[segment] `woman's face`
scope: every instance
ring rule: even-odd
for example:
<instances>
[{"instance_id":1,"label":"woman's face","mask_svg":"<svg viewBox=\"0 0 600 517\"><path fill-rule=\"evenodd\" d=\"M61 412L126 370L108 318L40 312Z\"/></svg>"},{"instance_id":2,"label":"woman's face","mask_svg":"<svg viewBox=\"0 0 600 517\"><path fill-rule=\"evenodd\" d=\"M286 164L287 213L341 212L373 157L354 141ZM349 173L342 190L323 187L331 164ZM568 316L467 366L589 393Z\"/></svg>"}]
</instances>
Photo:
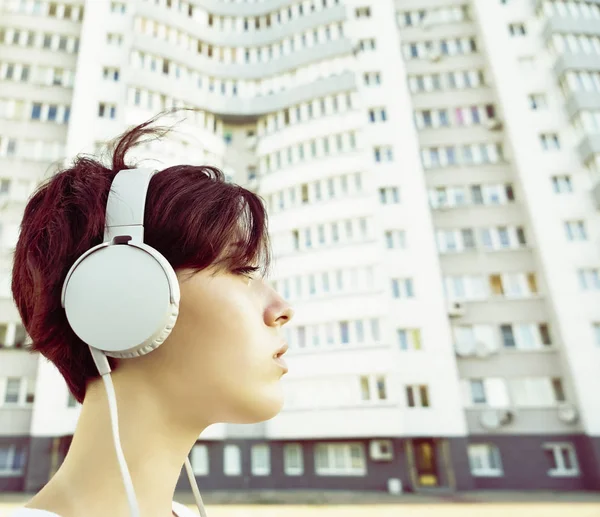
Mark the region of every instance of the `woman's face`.
<instances>
[{"instance_id":1,"label":"woman's face","mask_svg":"<svg viewBox=\"0 0 600 517\"><path fill-rule=\"evenodd\" d=\"M183 270L177 273L181 289L180 311L175 327L164 344L147 357L156 365L156 374L164 377L161 387L173 405L170 410L191 425L208 425L219 422L232 423L255 423L271 419L281 411L284 400L281 381L284 371L274 360L274 356L284 343L281 327L291 319L293 312L289 305L258 275L246 276L239 274L206 270L195 273Z\"/></svg>"}]
</instances>

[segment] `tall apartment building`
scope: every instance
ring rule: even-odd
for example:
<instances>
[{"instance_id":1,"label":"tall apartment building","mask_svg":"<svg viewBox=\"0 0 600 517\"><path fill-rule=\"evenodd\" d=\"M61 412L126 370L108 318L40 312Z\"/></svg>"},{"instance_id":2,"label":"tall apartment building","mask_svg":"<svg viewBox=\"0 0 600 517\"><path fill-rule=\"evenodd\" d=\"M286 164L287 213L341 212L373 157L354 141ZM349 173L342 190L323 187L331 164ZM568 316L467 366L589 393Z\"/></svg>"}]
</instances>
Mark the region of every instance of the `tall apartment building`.
<instances>
[{"instance_id":1,"label":"tall apartment building","mask_svg":"<svg viewBox=\"0 0 600 517\"><path fill-rule=\"evenodd\" d=\"M272 283L297 309L286 333L290 346L285 409L273 420L254 426L214 425L203 433L190 455L201 489L261 488L386 489L397 479L407 491L503 488L600 489L600 189L600 2L596 0L165 0L91 1L0 0L0 273L0 490L38 490L57 468L68 448L79 410L53 366L22 349L26 337L9 294L10 257L25 199L55 161L84 152L100 152L103 142L171 105L198 108L180 128L176 139L140 150L163 163L210 163L224 168L236 181L257 190L267 203L276 262Z\"/></svg>"}]
</instances>

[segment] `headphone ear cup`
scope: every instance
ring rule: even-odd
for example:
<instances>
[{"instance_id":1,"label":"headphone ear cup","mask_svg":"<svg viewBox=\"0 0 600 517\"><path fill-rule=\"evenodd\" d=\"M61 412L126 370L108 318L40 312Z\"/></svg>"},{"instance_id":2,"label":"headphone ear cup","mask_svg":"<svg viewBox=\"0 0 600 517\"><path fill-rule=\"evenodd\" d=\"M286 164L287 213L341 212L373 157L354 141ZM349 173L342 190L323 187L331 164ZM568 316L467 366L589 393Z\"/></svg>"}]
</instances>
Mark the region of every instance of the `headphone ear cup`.
<instances>
[{"instance_id":1,"label":"headphone ear cup","mask_svg":"<svg viewBox=\"0 0 600 517\"><path fill-rule=\"evenodd\" d=\"M135 357L149 353L163 343L170 333L178 317L180 293L176 274L166 259L156 250L142 243L130 243L123 244L112 244L104 243L89 250L74 264L66 278L63 290L63 303L69 323L74 331L86 344L102 351L108 356L119 358Z\"/></svg>"},{"instance_id":2,"label":"headphone ear cup","mask_svg":"<svg viewBox=\"0 0 600 517\"><path fill-rule=\"evenodd\" d=\"M174 304L173 304L171 312L162 330L156 338L151 342L145 345L129 351L120 352L112 351L105 351L105 355L116 358L129 358L142 356L151 352L157 348L167 339L175 325L179 312L179 306Z\"/></svg>"}]
</instances>

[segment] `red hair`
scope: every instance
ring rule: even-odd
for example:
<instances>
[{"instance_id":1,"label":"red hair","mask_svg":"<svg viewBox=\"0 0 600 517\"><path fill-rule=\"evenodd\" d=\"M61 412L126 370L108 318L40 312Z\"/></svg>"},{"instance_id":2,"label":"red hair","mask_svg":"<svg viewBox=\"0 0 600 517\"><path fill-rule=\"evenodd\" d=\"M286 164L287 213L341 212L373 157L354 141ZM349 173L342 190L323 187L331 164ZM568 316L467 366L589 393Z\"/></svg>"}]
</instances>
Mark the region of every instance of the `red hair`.
<instances>
[{"instance_id":1,"label":"red hair","mask_svg":"<svg viewBox=\"0 0 600 517\"><path fill-rule=\"evenodd\" d=\"M85 394L87 382L99 376L88 347L70 328L60 298L62 286L68 270L81 254L103 241L106 203L113 178L120 170L136 167L126 162L126 154L132 148L147 141L140 138L148 136L159 138L168 132L168 128L151 126L162 113L120 135L113 146L112 167L107 167L92 157L79 155L71 168L60 171L39 187L27 203L15 252L12 276L12 293L24 326L32 340L32 350L41 354L56 365L76 400L81 403ZM257 263L266 275L270 257L265 206L259 196L237 185L226 182L223 172L212 166L177 165L165 169L154 175L150 182L144 218L146 243L160 252L176 270L189 269L199 271L213 265L231 271L243 270ZM111 367L116 367L116 362L110 358Z\"/></svg>"}]
</instances>

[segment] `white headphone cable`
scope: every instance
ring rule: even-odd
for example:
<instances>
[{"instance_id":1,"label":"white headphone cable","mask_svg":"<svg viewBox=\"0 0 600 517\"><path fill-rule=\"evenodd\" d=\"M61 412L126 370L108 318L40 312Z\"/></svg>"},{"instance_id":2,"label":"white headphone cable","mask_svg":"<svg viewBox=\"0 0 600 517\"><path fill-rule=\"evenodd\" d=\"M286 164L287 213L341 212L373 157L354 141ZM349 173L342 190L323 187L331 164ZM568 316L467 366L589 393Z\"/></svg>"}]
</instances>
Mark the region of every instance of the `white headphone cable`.
<instances>
[{"instance_id":1,"label":"white headphone cable","mask_svg":"<svg viewBox=\"0 0 600 517\"><path fill-rule=\"evenodd\" d=\"M123 452L119 437L117 403L114 387L110 373L111 369L107 358L103 352L90 346L90 348L94 361L103 380L106 390L109 408L113 438L118 461L128 501L130 512L130 517L140 517L140 513L130 473Z\"/></svg>"},{"instance_id":2,"label":"white headphone cable","mask_svg":"<svg viewBox=\"0 0 600 517\"><path fill-rule=\"evenodd\" d=\"M201 495L198 488L196 479L190 462L189 457L186 457L185 466L189 482L192 489L199 512L201 517L207 517L207 515L202 499Z\"/></svg>"},{"instance_id":3,"label":"white headphone cable","mask_svg":"<svg viewBox=\"0 0 600 517\"><path fill-rule=\"evenodd\" d=\"M130 512L130 517L140 517L140 513L131 476L124 455L120 441L118 426L118 416L116 396L111 376L111 369L107 358L103 352L92 347L89 347L96 365L105 385L108 400L112 431L115 448L119 465L127 496ZM185 466L189 482L201 517L208 517L205 508L189 458L190 457L186 457Z\"/></svg>"}]
</instances>

